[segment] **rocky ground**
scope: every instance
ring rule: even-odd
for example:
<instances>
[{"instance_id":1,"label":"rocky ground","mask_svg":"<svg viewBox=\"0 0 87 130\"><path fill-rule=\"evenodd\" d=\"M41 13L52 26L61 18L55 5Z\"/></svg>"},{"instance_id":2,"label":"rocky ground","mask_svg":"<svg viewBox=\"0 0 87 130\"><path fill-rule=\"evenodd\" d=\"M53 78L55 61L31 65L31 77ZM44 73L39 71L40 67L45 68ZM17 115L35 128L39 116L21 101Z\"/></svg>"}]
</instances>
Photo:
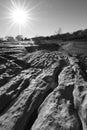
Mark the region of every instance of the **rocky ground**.
<instances>
[{"instance_id":1,"label":"rocky ground","mask_svg":"<svg viewBox=\"0 0 87 130\"><path fill-rule=\"evenodd\" d=\"M59 51L58 49L51 50L44 48L46 49L35 50L29 52L29 47L26 51L26 48L20 47L11 48L7 48L3 47L5 48L0 48L0 130L87 130L87 57L83 55L69 55L63 51Z\"/></svg>"}]
</instances>

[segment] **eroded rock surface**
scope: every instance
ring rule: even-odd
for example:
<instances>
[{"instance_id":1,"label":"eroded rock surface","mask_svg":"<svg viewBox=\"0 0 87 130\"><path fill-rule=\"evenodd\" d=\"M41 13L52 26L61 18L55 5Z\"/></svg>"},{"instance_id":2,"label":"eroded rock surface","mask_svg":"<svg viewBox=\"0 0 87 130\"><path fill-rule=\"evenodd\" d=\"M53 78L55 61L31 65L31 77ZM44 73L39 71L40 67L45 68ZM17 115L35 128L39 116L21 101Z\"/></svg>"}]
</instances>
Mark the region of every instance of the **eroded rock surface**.
<instances>
[{"instance_id":1,"label":"eroded rock surface","mask_svg":"<svg viewBox=\"0 0 87 130\"><path fill-rule=\"evenodd\" d=\"M83 63L85 67L86 69L86 61L84 64L82 58L82 57L69 56L63 52L53 51L40 50L35 52L29 53L24 51L24 52L14 54L5 55L7 54L1 54L0 52L0 130L87 130L87 85L86 70L82 65ZM86 60L86 56L84 60L85 62Z\"/></svg>"}]
</instances>

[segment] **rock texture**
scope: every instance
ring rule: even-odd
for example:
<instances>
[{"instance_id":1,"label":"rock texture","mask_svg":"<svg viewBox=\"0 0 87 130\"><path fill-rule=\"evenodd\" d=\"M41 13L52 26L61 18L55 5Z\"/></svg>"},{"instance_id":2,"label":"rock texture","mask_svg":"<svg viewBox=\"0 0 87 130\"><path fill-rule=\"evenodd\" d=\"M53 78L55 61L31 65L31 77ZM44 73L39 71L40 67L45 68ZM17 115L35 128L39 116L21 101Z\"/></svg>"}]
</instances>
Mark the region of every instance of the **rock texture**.
<instances>
[{"instance_id":1,"label":"rock texture","mask_svg":"<svg viewBox=\"0 0 87 130\"><path fill-rule=\"evenodd\" d=\"M5 53L0 53L0 130L87 130L87 92L86 63L86 57L78 56L70 56L66 54L63 52L55 51L41 50L33 52L29 52L29 53L24 49L19 53L12 54L12 53L7 55L5 51L3 52Z\"/></svg>"}]
</instances>

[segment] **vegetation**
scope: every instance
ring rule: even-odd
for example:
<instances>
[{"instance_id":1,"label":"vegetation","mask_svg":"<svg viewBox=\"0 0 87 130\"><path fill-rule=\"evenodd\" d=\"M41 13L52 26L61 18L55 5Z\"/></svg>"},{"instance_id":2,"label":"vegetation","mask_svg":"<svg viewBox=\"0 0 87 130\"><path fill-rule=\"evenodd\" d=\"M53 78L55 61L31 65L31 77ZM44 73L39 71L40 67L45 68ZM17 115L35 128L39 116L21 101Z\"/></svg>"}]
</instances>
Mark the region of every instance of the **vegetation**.
<instances>
[{"instance_id":1,"label":"vegetation","mask_svg":"<svg viewBox=\"0 0 87 130\"><path fill-rule=\"evenodd\" d=\"M56 40L61 41L87 41L87 29L83 30L79 30L72 33L67 32L69 33L60 33L61 30L58 31L57 34L56 34L49 36L43 37L45 36L33 37L32 40L35 41L36 44L42 44L44 40L45 41L48 40L46 41L53 40L51 41L55 40L56 42ZM31 38L27 38L25 37L24 39L22 35L17 35L15 38L11 36L6 36L5 39L7 41L12 41L10 42L15 41L29 41L30 39ZM3 41L4 38L0 38L0 41Z\"/></svg>"},{"instance_id":2,"label":"vegetation","mask_svg":"<svg viewBox=\"0 0 87 130\"><path fill-rule=\"evenodd\" d=\"M36 37L32 39L37 43L40 43L40 41L47 40L53 40L66 41L87 41L87 29L83 30L79 30L75 32L71 33L67 33L61 34L60 33L53 35L45 37Z\"/></svg>"}]
</instances>

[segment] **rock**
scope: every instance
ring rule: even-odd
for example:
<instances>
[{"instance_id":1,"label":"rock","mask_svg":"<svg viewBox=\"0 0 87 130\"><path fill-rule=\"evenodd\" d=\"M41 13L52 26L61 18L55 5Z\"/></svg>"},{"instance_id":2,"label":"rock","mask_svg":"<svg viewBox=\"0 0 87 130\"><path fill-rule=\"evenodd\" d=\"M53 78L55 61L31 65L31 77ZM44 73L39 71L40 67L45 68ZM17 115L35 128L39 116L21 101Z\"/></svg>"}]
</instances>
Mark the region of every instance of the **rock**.
<instances>
[{"instance_id":1,"label":"rock","mask_svg":"<svg viewBox=\"0 0 87 130\"><path fill-rule=\"evenodd\" d=\"M85 115L86 111L85 111L86 109L86 99L82 101L82 99L81 92L83 96L83 87L84 89L87 87L85 87L87 83L84 80L82 76L81 74L80 76L80 71L81 71L79 67L74 61L72 62L71 63L72 59L73 58L69 58L70 64L70 65L64 68L61 72L59 76L59 84L48 96L42 104L39 109L38 116L38 117L33 125L31 130L52 130L64 130L62 129L71 130L82 130L82 129L86 130L87 128L86 123L86 119ZM81 87L80 86L80 83L83 83L82 91L78 94L77 86ZM85 102L85 103L81 103L84 102ZM81 105L84 104L85 104L85 105ZM81 110L80 108L81 106ZM85 119L85 123L84 121ZM73 63L75 64L72 64ZM85 93L86 95L86 92Z\"/></svg>"},{"instance_id":2,"label":"rock","mask_svg":"<svg viewBox=\"0 0 87 130\"><path fill-rule=\"evenodd\" d=\"M27 60L30 55L27 55L26 59L24 55L24 61L29 64L29 68L27 69L21 70L18 74L13 77L5 84L1 86L0 91L0 130L13 130L11 129L18 130L23 130L28 128L29 129L30 129L35 119L34 115L35 113L37 117L38 112L37 112L39 107L43 102L47 95L51 92L57 87L58 81L58 76L61 71L66 64L67 64L65 60L64 59L63 55L57 55L57 52L52 53L44 52L43 53L39 51L37 54L32 53L32 55L29 59L31 60ZM9 61L9 66L10 66L12 62ZM8 71L8 69L5 70ZM15 64L15 59L14 62ZM33 112L35 111L36 113ZM53 59L54 57L54 61ZM30 65L29 63L30 61Z\"/></svg>"},{"instance_id":3,"label":"rock","mask_svg":"<svg viewBox=\"0 0 87 130\"><path fill-rule=\"evenodd\" d=\"M42 50L37 51L29 53L25 52L25 48L21 53L10 54L7 56L4 54L0 53L0 60L2 61L0 64L0 73L1 71L0 80L0 130L55 130L87 130L87 111L86 113L87 107L86 109L87 103L86 104L87 97L87 87L86 74L83 70L82 64L79 64L79 62L83 63L79 58L79 57L72 56L72 57L69 56L63 52Z\"/></svg>"}]
</instances>

